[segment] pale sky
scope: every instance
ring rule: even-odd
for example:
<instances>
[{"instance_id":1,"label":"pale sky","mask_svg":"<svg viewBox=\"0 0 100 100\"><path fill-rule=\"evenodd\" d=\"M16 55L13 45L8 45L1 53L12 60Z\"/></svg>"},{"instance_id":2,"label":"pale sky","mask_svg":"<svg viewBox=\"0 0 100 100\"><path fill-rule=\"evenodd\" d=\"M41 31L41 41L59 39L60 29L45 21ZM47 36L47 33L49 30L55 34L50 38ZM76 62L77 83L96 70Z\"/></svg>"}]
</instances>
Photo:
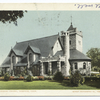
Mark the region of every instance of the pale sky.
<instances>
[{"instance_id":1,"label":"pale sky","mask_svg":"<svg viewBox=\"0 0 100 100\"><path fill-rule=\"evenodd\" d=\"M0 64L1 64L8 54L10 51L12 46L13 48L16 43L16 41L19 42L34 39L43 37L53 35L58 34L58 32L63 31L61 30L66 31L70 25L71 21L71 17L72 15L72 20L73 26L78 28L78 30L83 32L83 53L86 54L86 53L90 48L95 47L100 48L100 32L99 34L100 26L100 11L27 11L29 12L25 13L23 18L22 19L18 19L18 26L16 26L12 23L10 24L8 23L4 24L0 22Z\"/></svg>"}]
</instances>

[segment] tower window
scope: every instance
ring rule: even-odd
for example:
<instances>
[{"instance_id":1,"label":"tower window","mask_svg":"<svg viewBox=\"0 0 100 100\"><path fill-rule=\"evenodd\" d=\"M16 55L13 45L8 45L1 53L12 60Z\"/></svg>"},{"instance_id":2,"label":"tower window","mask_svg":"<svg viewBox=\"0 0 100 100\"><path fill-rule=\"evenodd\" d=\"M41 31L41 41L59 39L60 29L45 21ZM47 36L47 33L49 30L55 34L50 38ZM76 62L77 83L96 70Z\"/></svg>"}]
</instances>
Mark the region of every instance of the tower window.
<instances>
[{"instance_id":1,"label":"tower window","mask_svg":"<svg viewBox=\"0 0 100 100\"><path fill-rule=\"evenodd\" d=\"M83 65L83 69L86 69L86 63L84 61Z\"/></svg>"},{"instance_id":2,"label":"tower window","mask_svg":"<svg viewBox=\"0 0 100 100\"><path fill-rule=\"evenodd\" d=\"M79 45L81 45L81 41L78 41Z\"/></svg>"},{"instance_id":3,"label":"tower window","mask_svg":"<svg viewBox=\"0 0 100 100\"><path fill-rule=\"evenodd\" d=\"M78 69L77 63L74 63L75 67L75 69Z\"/></svg>"},{"instance_id":4,"label":"tower window","mask_svg":"<svg viewBox=\"0 0 100 100\"><path fill-rule=\"evenodd\" d=\"M71 39L69 42L71 46Z\"/></svg>"}]
</instances>

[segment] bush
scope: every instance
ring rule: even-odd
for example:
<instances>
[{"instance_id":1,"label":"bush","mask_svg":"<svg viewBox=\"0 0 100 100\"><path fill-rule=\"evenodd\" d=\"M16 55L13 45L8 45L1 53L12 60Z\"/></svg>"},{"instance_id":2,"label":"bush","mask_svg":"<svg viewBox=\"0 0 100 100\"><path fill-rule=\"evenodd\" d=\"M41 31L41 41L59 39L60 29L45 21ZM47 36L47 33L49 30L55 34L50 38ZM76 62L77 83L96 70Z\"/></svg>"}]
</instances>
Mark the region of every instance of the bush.
<instances>
[{"instance_id":1,"label":"bush","mask_svg":"<svg viewBox=\"0 0 100 100\"><path fill-rule=\"evenodd\" d=\"M30 75L28 75L28 78L27 76L26 81L32 81L32 76Z\"/></svg>"},{"instance_id":2,"label":"bush","mask_svg":"<svg viewBox=\"0 0 100 100\"><path fill-rule=\"evenodd\" d=\"M45 76L44 79L44 80L48 80L49 76Z\"/></svg>"},{"instance_id":3,"label":"bush","mask_svg":"<svg viewBox=\"0 0 100 100\"><path fill-rule=\"evenodd\" d=\"M9 80L10 76L7 72L4 76L4 80L7 81Z\"/></svg>"},{"instance_id":4,"label":"bush","mask_svg":"<svg viewBox=\"0 0 100 100\"><path fill-rule=\"evenodd\" d=\"M53 80L53 76L46 76L45 75L44 80Z\"/></svg>"},{"instance_id":5,"label":"bush","mask_svg":"<svg viewBox=\"0 0 100 100\"><path fill-rule=\"evenodd\" d=\"M4 79L3 75L1 78L0 76L0 80L4 80Z\"/></svg>"},{"instance_id":6,"label":"bush","mask_svg":"<svg viewBox=\"0 0 100 100\"><path fill-rule=\"evenodd\" d=\"M69 80L69 77L64 77L64 80Z\"/></svg>"},{"instance_id":7,"label":"bush","mask_svg":"<svg viewBox=\"0 0 100 100\"><path fill-rule=\"evenodd\" d=\"M53 79L57 81L62 82L64 79L64 77L61 72L57 72L54 76L54 78Z\"/></svg>"},{"instance_id":8,"label":"bush","mask_svg":"<svg viewBox=\"0 0 100 100\"><path fill-rule=\"evenodd\" d=\"M80 71L77 71L71 76L70 81L73 86L79 86L80 84L84 84L85 80L86 79L83 79L80 73L78 72Z\"/></svg>"}]
</instances>

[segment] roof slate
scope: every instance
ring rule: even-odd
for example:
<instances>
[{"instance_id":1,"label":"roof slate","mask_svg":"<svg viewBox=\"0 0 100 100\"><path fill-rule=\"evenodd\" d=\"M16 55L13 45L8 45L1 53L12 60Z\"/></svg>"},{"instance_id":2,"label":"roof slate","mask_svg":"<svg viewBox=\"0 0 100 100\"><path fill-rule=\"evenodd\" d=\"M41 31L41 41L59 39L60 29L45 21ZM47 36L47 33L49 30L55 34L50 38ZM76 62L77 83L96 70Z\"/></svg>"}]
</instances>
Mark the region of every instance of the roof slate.
<instances>
[{"instance_id":1,"label":"roof slate","mask_svg":"<svg viewBox=\"0 0 100 100\"><path fill-rule=\"evenodd\" d=\"M70 56L69 60L85 60L83 61L88 60L92 60L90 58L85 55L81 52L75 49L70 49ZM54 55L56 56L60 55L63 56L63 51L59 51Z\"/></svg>"},{"instance_id":2,"label":"roof slate","mask_svg":"<svg viewBox=\"0 0 100 100\"><path fill-rule=\"evenodd\" d=\"M70 52L70 59L68 60L91 60L91 59L81 52L75 49L71 49Z\"/></svg>"},{"instance_id":3,"label":"roof slate","mask_svg":"<svg viewBox=\"0 0 100 100\"><path fill-rule=\"evenodd\" d=\"M32 48L32 49L36 50L36 51L41 52L41 56L46 57L48 56L50 52L52 47L56 41L58 37L58 33L57 35L50 36L42 38L36 39L31 40L17 43L14 47L14 49L18 50L24 53L25 51L28 46L28 43ZM39 49L36 49L37 48ZM40 50L41 51L39 51L39 50Z\"/></svg>"},{"instance_id":4,"label":"roof slate","mask_svg":"<svg viewBox=\"0 0 100 100\"><path fill-rule=\"evenodd\" d=\"M24 51L25 55L30 47L32 51L36 53L41 54L40 50L39 49L39 48L34 47L30 45L29 44L25 52Z\"/></svg>"}]
</instances>

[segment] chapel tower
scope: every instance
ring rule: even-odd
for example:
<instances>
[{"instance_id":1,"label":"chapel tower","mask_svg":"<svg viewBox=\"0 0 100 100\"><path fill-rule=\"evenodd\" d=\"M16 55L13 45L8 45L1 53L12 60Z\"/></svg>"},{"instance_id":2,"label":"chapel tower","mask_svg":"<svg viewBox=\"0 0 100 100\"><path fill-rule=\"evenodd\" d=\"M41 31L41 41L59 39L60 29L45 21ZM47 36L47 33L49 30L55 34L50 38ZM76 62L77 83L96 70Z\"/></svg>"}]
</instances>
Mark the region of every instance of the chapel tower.
<instances>
[{"instance_id":1,"label":"chapel tower","mask_svg":"<svg viewBox=\"0 0 100 100\"><path fill-rule=\"evenodd\" d=\"M69 31L69 39L70 49L75 49L81 52L82 52L82 41L83 35L82 37L82 32L77 30L77 28L74 28L72 24L72 21L71 24L67 31Z\"/></svg>"}]
</instances>

